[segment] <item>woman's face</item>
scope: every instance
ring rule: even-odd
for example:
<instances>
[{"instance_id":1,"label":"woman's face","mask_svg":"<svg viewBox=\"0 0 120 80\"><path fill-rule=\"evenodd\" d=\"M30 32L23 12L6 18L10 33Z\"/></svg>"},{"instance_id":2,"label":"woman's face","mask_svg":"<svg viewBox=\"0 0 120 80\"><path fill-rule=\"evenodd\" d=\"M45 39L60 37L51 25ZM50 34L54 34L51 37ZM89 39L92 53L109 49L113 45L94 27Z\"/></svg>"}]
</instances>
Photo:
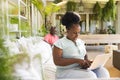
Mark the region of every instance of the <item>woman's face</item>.
<instances>
[{"instance_id":1,"label":"woman's face","mask_svg":"<svg viewBox=\"0 0 120 80\"><path fill-rule=\"evenodd\" d=\"M71 28L67 29L67 38L73 41L77 41L75 40L77 39L79 34L80 34L80 25L78 24L73 24Z\"/></svg>"}]
</instances>

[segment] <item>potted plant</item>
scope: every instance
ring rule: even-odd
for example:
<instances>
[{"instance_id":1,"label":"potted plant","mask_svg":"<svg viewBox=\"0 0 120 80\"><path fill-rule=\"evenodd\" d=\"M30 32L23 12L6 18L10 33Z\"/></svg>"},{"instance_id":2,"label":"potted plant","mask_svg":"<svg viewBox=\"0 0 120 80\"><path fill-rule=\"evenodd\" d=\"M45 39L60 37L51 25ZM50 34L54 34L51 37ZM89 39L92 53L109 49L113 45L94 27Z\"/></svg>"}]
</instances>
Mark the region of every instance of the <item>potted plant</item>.
<instances>
[{"instance_id":1,"label":"potted plant","mask_svg":"<svg viewBox=\"0 0 120 80\"><path fill-rule=\"evenodd\" d=\"M99 3L97 2L96 2L93 8L94 18L96 20L101 20L102 13L102 9Z\"/></svg>"},{"instance_id":2,"label":"potted plant","mask_svg":"<svg viewBox=\"0 0 120 80\"><path fill-rule=\"evenodd\" d=\"M11 17L10 20L10 28L9 26L10 30L11 31L18 31L18 25L19 21L17 17Z\"/></svg>"},{"instance_id":3,"label":"potted plant","mask_svg":"<svg viewBox=\"0 0 120 80\"><path fill-rule=\"evenodd\" d=\"M26 22L21 22L21 26L20 26L22 31L23 31L21 34L22 36L27 37L31 35L31 30L30 25L28 21L24 21Z\"/></svg>"},{"instance_id":4,"label":"potted plant","mask_svg":"<svg viewBox=\"0 0 120 80\"><path fill-rule=\"evenodd\" d=\"M110 22L115 20L116 16L116 8L115 1L113 0L109 0L105 5L102 11L102 19L100 20ZM113 28L112 34L113 33L115 32L113 27L110 27ZM102 24L103 26L103 21ZM108 30L110 31L111 29Z\"/></svg>"},{"instance_id":5,"label":"potted plant","mask_svg":"<svg viewBox=\"0 0 120 80\"><path fill-rule=\"evenodd\" d=\"M116 33L115 30L114 26L108 26L107 32L109 33L107 34L115 34Z\"/></svg>"},{"instance_id":6,"label":"potted plant","mask_svg":"<svg viewBox=\"0 0 120 80\"><path fill-rule=\"evenodd\" d=\"M54 0L54 3L58 3L62 1L63 0Z\"/></svg>"},{"instance_id":7,"label":"potted plant","mask_svg":"<svg viewBox=\"0 0 120 80\"><path fill-rule=\"evenodd\" d=\"M46 5L43 4L42 0L31 0L31 2L35 7L36 5L36 7L39 11L41 14L44 20L46 17L46 16L50 16L52 13L56 12L61 8L54 3L49 3Z\"/></svg>"},{"instance_id":8,"label":"potted plant","mask_svg":"<svg viewBox=\"0 0 120 80\"><path fill-rule=\"evenodd\" d=\"M102 12L103 16L102 14L102 20L106 21L115 20L116 14L116 6L114 0L109 0L105 5Z\"/></svg>"},{"instance_id":9,"label":"potted plant","mask_svg":"<svg viewBox=\"0 0 120 80\"><path fill-rule=\"evenodd\" d=\"M98 17L96 18L100 20L101 19L105 21L114 20L115 20L116 12L116 6L114 0L109 0L102 9L97 1L93 8L93 12L97 15L94 17Z\"/></svg>"},{"instance_id":10,"label":"potted plant","mask_svg":"<svg viewBox=\"0 0 120 80\"><path fill-rule=\"evenodd\" d=\"M110 20L114 21L115 20L116 12L116 8L114 0L109 0L102 9L97 1L93 8L93 11L95 14L94 18L95 17L94 19L98 21L99 19L101 22L101 28L100 33L107 33L107 30L104 30L103 23L103 21L112 21ZM98 22L97 21L97 23L98 23Z\"/></svg>"},{"instance_id":11,"label":"potted plant","mask_svg":"<svg viewBox=\"0 0 120 80\"><path fill-rule=\"evenodd\" d=\"M43 25L39 27L42 27L39 29L44 28L41 30L45 32L41 33L44 34L43 37L47 31L46 32L47 28L47 17L49 16L51 18L52 13L56 12L61 9L60 8L59 6L58 6L54 3L49 3L46 5L43 4L42 0L30 0L33 5L36 6L37 10L38 9L42 16L42 18L44 21L44 23L40 25ZM46 29L44 29L45 26ZM40 32L41 32L41 31L40 30Z\"/></svg>"},{"instance_id":12,"label":"potted plant","mask_svg":"<svg viewBox=\"0 0 120 80\"><path fill-rule=\"evenodd\" d=\"M69 1L67 2L66 11L75 11L76 9L76 3L73 1Z\"/></svg>"}]
</instances>

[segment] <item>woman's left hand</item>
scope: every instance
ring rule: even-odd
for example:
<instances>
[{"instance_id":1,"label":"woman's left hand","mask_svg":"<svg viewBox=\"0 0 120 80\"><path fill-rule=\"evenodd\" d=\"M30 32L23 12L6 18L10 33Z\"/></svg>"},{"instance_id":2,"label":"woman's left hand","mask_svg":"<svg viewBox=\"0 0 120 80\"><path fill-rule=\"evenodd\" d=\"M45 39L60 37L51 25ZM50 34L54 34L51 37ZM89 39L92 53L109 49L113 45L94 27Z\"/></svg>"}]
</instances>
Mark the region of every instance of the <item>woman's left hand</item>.
<instances>
[{"instance_id":1,"label":"woman's left hand","mask_svg":"<svg viewBox=\"0 0 120 80\"><path fill-rule=\"evenodd\" d=\"M88 60L84 60L84 65L83 63L82 69L86 69L91 65L92 61Z\"/></svg>"}]
</instances>

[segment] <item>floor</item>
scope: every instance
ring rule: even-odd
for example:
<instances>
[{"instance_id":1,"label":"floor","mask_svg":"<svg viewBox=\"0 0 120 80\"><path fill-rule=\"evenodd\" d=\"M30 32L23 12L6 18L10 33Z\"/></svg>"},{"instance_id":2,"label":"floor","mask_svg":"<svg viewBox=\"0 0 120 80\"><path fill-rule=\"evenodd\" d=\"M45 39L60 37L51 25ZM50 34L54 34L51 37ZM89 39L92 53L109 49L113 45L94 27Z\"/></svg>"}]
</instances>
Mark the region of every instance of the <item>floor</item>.
<instances>
[{"instance_id":1,"label":"floor","mask_svg":"<svg viewBox=\"0 0 120 80\"><path fill-rule=\"evenodd\" d=\"M104 45L99 45L101 46L97 45L98 46L91 45L93 46L86 46L87 52L89 59L94 59L96 55L103 54L104 54ZM105 65L105 66L108 70L110 74L111 78L120 78L120 71L115 68L114 67L112 64L112 56L107 62Z\"/></svg>"}]
</instances>

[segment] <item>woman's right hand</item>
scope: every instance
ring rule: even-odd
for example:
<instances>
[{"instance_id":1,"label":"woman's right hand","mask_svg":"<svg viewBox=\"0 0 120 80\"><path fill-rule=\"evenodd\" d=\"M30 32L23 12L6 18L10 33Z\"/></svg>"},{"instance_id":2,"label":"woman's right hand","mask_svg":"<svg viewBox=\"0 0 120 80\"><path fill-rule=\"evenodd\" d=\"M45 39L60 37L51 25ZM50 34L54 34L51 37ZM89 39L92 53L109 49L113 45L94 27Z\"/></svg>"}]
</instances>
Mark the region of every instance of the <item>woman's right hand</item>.
<instances>
[{"instance_id":1,"label":"woman's right hand","mask_svg":"<svg viewBox=\"0 0 120 80\"><path fill-rule=\"evenodd\" d=\"M80 60L80 62L79 62L81 67L83 68L81 69L86 69L91 65L92 61L86 60Z\"/></svg>"}]
</instances>

